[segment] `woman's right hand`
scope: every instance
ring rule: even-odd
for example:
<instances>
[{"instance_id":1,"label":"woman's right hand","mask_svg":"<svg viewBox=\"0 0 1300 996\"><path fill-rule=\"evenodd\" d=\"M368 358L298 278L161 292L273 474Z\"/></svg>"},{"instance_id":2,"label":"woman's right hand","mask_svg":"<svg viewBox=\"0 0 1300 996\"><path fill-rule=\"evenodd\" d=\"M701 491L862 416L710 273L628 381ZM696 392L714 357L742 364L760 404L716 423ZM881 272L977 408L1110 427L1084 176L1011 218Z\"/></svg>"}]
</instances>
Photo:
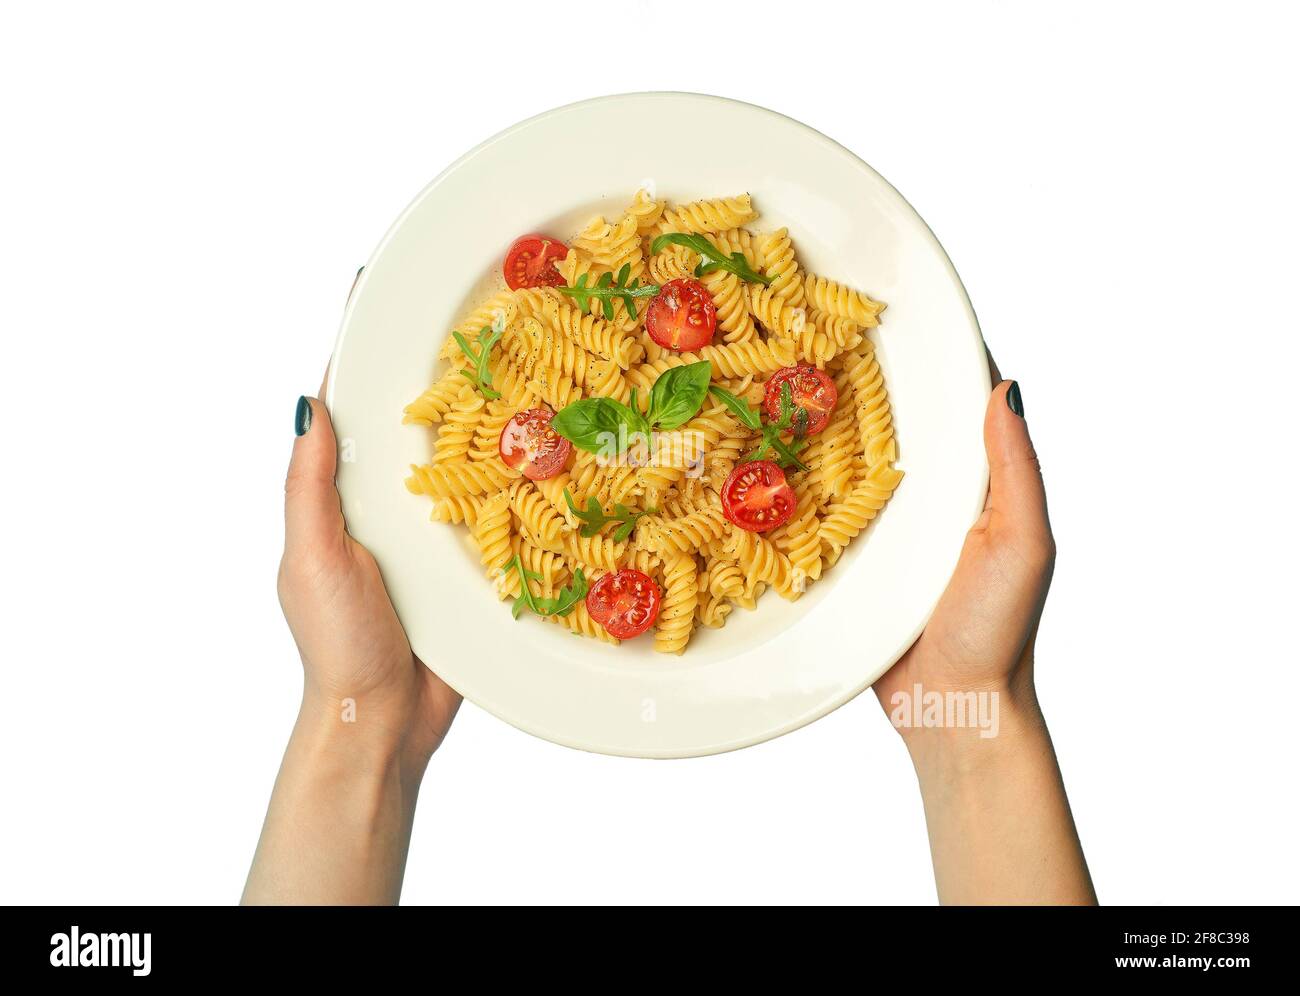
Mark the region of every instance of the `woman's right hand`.
<instances>
[{"instance_id":1,"label":"woman's right hand","mask_svg":"<svg viewBox=\"0 0 1300 996\"><path fill-rule=\"evenodd\" d=\"M897 692L910 692L917 684L934 691L997 691L1035 712L1032 671L1034 638L1055 563L1055 544L1050 527L1039 462L1025 422L1018 384L1004 380L994 388L985 412L984 436L990 471L989 493L984 511L967 536L958 565L922 636L894 668L876 682L875 690L886 709Z\"/></svg>"},{"instance_id":2,"label":"woman's right hand","mask_svg":"<svg viewBox=\"0 0 1300 996\"><path fill-rule=\"evenodd\" d=\"M1033 683L1034 641L1055 562L1055 546L1049 523L1039 462L1027 430L1018 384L1004 380L994 388L985 411L984 436L990 471L989 494L984 512L968 534L956 569L921 638L875 686L876 693L906 742L922 790L939 900L957 904L1089 904L1097 901ZM947 704L962 702L965 719Z\"/></svg>"}]
</instances>

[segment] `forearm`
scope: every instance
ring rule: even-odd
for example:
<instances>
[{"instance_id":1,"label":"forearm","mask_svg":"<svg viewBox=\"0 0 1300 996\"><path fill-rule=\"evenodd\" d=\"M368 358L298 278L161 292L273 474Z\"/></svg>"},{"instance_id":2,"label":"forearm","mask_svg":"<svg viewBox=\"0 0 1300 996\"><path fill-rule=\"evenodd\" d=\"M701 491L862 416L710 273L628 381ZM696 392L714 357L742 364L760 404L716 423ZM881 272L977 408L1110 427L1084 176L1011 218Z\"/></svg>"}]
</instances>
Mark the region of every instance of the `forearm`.
<instances>
[{"instance_id":1,"label":"forearm","mask_svg":"<svg viewBox=\"0 0 1300 996\"><path fill-rule=\"evenodd\" d=\"M1000 693L998 733L987 740L975 729L923 729L908 731L908 746L920 780L939 898L943 904L1093 904L1096 899L1050 738L1032 690L1020 694Z\"/></svg>"},{"instance_id":2,"label":"forearm","mask_svg":"<svg viewBox=\"0 0 1300 996\"><path fill-rule=\"evenodd\" d=\"M423 765L405 760L401 738L380 723L344 723L336 704L316 701L309 694L304 700L281 766L242 899L243 904L386 904L398 901Z\"/></svg>"}]
</instances>

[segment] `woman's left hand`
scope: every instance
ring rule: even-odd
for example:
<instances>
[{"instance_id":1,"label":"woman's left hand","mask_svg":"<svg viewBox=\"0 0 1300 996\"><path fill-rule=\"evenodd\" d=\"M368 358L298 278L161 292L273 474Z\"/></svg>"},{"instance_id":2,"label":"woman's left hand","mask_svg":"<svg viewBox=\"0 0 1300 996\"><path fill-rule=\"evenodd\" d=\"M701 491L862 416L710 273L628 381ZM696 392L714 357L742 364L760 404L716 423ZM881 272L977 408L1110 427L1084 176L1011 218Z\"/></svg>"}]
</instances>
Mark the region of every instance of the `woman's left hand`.
<instances>
[{"instance_id":1,"label":"woman's left hand","mask_svg":"<svg viewBox=\"0 0 1300 996\"><path fill-rule=\"evenodd\" d=\"M321 400L301 398L295 421L296 440L285 486L285 548L278 575L278 592L283 611L299 650L305 672L304 707L327 713L332 710L342 719L399 742L404 763L421 771L447 732L460 703L460 696L415 657L388 595L378 565L370 553L347 533L335 484L337 445L330 417Z\"/></svg>"}]
</instances>

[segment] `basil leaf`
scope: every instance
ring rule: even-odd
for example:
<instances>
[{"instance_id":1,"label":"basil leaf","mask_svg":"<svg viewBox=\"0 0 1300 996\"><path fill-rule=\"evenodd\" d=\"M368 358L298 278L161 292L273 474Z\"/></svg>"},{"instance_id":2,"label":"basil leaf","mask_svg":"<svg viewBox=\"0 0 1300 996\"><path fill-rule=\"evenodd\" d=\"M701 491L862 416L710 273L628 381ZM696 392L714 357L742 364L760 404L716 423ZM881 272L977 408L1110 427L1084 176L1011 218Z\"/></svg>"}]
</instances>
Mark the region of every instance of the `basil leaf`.
<instances>
[{"instance_id":1,"label":"basil leaf","mask_svg":"<svg viewBox=\"0 0 1300 996\"><path fill-rule=\"evenodd\" d=\"M716 385L710 385L708 391L724 403L745 427L753 431L761 430L761 423L758 411L754 409L742 399Z\"/></svg>"},{"instance_id":2,"label":"basil leaf","mask_svg":"<svg viewBox=\"0 0 1300 996\"><path fill-rule=\"evenodd\" d=\"M678 428L698 413L707 394L711 375L711 363L705 360L668 369L658 377L652 387L646 419L651 426L669 430Z\"/></svg>"},{"instance_id":3,"label":"basil leaf","mask_svg":"<svg viewBox=\"0 0 1300 996\"><path fill-rule=\"evenodd\" d=\"M641 431L641 416L610 398L586 398L577 401L565 407L552 418L551 425L555 431L581 449L600 455L612 457L618 455L627 444L633 434Z\"/></svg>"}]
</instances>

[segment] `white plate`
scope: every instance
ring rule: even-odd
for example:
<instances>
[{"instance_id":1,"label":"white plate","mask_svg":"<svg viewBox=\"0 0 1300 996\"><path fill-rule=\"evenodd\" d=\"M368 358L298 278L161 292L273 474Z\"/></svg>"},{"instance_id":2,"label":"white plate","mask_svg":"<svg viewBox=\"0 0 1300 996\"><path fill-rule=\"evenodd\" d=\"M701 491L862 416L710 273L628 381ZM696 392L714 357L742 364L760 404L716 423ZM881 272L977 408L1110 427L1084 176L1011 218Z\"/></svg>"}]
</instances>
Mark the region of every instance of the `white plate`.
<instances>
[{"instance_id":1,"label":"white plate","mask_svg":"<svg viewBox=\"0 0 1300 996\"><path fill-rule=\"evenodd\" d=\"M727 751L776 737L820 717L861 692L894 663L917 637L950 576L966 531L982 509L988 479L980 429L990 384L980 332L962 285L935 236L897 191L853 154L816 131L766 109L720 98L675 92L606 97L556 109L512 127L465 155L431 183L393 225L366 267L342 322L326 397L345 456L337 477L349 530L375 554L415 652L463 696L525 731L571 747L628 756L681 757ZM698 631L681 658L655 654L648 636L612 648L532 617L515 622L485 580L465 528L429 522L430 500L405 491L408 464L427 462L434 430L400 424L402 408L435 378L438 345L467 306L501 285L500 258L513 237L535 229L567 238L594 212L615 216L639 185L678 202L749 191L762 215L756 228L789 226L802 260L813 270L866 291L889 305L874 336L892 400L904 480L879 519L850 545L840 562L797 603L767 594L754 612L734 611L723 629Z\"/></svg>"}]
</instances>

